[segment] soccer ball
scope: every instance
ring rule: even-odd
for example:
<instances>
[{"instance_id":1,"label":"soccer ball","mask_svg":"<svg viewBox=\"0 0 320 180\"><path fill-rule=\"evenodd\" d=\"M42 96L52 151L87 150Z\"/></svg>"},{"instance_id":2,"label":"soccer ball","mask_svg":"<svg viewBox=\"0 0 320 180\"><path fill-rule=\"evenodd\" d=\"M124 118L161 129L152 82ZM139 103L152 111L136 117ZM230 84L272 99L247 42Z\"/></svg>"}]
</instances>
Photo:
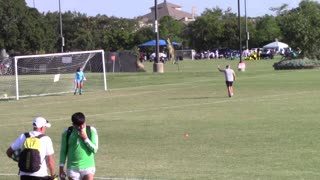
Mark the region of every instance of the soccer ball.
<instances>
[{"instance_id":1,"label":"soccer ball","mask_svg":"<svg viewBox=\"0 0 320 180\"><path fill-rule=\"evenodd\" d=\"M8 96L6 93L4 94L3 95L4 98L8 98Z\"/></svg>"},{"instance_id":2,"label":"soccer ball","mask_svg":"<svg viewBox=\"0 0 320 180\"><path fill-rule=\"evenodd\" d=\"M14 152L12 155L12 159L17 162L19 161L19 157L21 152L21 149L19 149L15 151Z\"/></svg>"}]
</instances>

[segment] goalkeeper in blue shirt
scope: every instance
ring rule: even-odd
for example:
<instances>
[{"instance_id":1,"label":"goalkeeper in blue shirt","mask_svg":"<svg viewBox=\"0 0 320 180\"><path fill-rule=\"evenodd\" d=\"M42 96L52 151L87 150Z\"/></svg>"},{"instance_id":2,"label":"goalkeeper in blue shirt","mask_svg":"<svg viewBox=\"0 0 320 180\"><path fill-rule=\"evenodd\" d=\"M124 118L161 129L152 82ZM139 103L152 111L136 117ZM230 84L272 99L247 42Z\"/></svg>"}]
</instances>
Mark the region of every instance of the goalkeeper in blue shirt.
<instances>
[{"instance_id":1,"label":"goalkeeper in blue shirt","mask_svg":"<svg viewBox=\"0 0 320 180\"><path fill-rule=\"evenodd\" d=\"M87 80L86 79L82 68L81 67L77 68L77 71L75 77L75 89L74 94L75 96L79 88L79 95L83 94L82 93L83 83L84 85L83 81Z\"/></svg>"}]
</instances>

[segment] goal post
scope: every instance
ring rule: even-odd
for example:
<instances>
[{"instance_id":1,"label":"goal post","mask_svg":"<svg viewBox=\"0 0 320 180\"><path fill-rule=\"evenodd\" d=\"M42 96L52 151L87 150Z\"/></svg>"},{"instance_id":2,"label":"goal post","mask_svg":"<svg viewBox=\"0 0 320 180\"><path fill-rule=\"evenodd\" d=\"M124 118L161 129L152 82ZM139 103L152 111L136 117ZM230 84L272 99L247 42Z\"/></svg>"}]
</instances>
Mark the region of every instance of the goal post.
<instances>
[{"instance_id":1,"label":"goal post","mask_svg":"<svg viewBox=\"0 0 320 180\"><path fill-rule=\"evenodd\" d=\"M107 91L107 84L105 64L105 56L103 50L94 50L90 51L86 51L72 52L49 54L18 56L14 56L15 95L17 100L23 97L52 95L70 93L74 91L75 86L74 82L76 70L77 68L81 67L85 74L87 81L85 81L84 89L84 93L88 92L103 91L101 90Z\"/></svg>"}]
</instances>

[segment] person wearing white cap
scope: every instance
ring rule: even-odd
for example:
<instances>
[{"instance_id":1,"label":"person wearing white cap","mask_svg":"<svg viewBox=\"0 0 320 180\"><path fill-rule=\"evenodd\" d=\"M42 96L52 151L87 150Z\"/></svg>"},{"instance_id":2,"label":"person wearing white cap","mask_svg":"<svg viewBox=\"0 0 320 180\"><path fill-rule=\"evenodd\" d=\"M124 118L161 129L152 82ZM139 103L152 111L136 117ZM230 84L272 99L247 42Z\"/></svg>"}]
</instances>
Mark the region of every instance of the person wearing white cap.
<instances>
[{"instance_id":1,"label":"person wearing white cap","mask_svg":"<svg viewBox=\"0 0 320 180\"><path fill-rule=\"evenodd\" d=\"M35 137L42 137L38 139L40 140L40 147L39 149L40 153L41 165L39 170L34 172L25 172L20 169L19 173L20 177L20 180L36 180L53 179L56 175L55 168L54 155L54 151L52 141L50 137L46 135L45 136L46 131L46 127L47 128L51 127L51 125L45 118L41 117L36 117L33 121L33 131L28 132L24 133L17 137L13 143L11 144L6 153L9 158L13 158L15 156L15 152L16 152L22 149L27 138L26 136ZM50 177L48 174L48 169L50 173Z\"/></svg>"}]
</instances>

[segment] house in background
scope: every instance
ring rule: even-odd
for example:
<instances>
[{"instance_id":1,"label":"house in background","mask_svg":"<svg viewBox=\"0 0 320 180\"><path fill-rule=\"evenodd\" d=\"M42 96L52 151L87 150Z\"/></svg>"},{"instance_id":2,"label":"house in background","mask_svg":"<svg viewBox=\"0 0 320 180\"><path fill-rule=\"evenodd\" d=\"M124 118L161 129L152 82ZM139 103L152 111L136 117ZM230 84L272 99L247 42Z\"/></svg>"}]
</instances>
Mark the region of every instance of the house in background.
<instances>
[{"instance_id":1,"label":"house in background","mask_svg":"<svg viewBox=\"0 0 320 180\"><path fill-rule=\"evenodd\" d=\"M192 9L192 13L187 13L189 12L182 11L182 7L178 5L168 2L165 0L163 1L165 2L158 4L157 9L158 7L158 19L160 19L165 16L170 16L174 19L182 22L186 24L195 20L196 7ZM139 17L140 22L140 26L151 25L152 25L155 19L155 8L154 6L150 8L151 10L151 12L145 15Z\"/></svg>"}]
</instances>

